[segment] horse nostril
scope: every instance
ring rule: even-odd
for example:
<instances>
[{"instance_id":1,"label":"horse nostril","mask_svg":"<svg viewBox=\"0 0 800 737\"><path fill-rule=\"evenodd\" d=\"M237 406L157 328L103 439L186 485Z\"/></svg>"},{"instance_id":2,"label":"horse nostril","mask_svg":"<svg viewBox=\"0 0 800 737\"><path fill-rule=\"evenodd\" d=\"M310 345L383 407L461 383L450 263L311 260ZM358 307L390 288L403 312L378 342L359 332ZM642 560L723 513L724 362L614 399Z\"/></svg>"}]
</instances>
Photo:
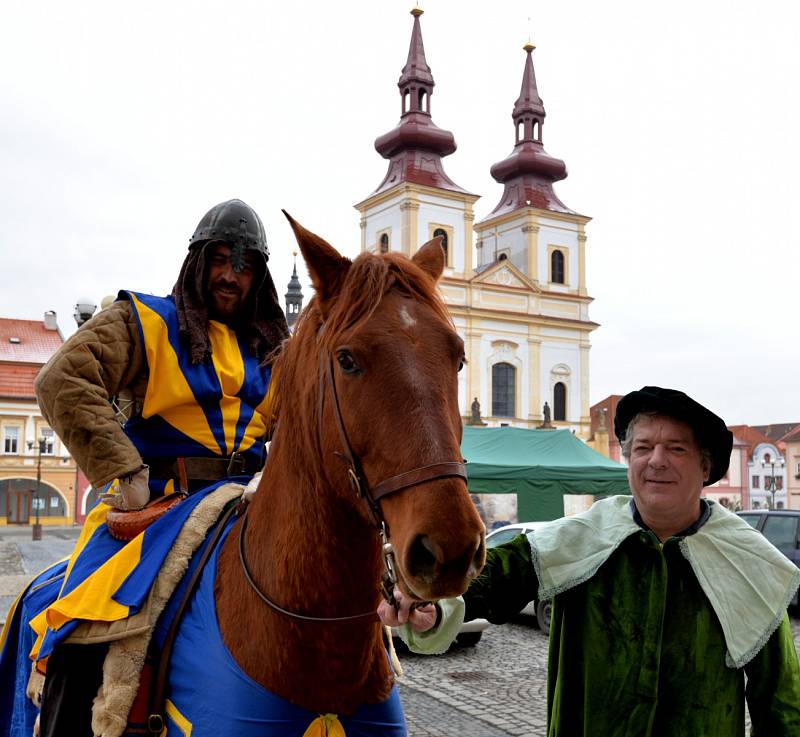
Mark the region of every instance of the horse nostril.
<instances>
[{"instance_id":1,"label":"horse nostril","mask_svg":"<svg viewBox=\"0 0 800 737\"><path fill-rule=\"evenodd\" d=\"M482 535L480 541L472 558L467 574L470 579L477 577L480 573L485 562L485 543Z\"/></svg>"},{"instance_id":2,"label":"horse nostril","mask_svg":"<svg viewBox=\"0 0 800 737\"><path fill-rule=\"evenodd\" d=\"M423 579L429 579L433 577L437 561L437 552L439 552L439 547L426 535L418 535L411 546L409 558L409 572L412 576Z\"/></svg>"}]
</instances>

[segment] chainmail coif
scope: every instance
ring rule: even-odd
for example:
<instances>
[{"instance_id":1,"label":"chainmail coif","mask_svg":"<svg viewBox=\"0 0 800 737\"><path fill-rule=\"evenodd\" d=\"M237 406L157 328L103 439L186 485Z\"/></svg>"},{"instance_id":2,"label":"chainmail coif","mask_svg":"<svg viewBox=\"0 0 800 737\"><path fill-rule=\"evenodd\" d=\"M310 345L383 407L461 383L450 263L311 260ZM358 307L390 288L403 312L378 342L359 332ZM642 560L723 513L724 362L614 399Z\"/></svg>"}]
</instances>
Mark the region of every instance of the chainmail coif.
<instances>
[{"instance_id":1,"label":"chainmail coif","mask_svg":"<svg viewBox=\"0 0 800 737\"><path fill-rule=\"evenodd\" d=\"M230 326L261 363L269 362L273 353L289 335L287 325L270 272L263 260L258 260L262 275L254 280L252 290L236 319ZM199 364L211 358L211 348L207 330L208 312L204 293L206 272L205 254L207 242L191 247L184 261L172 293L176 305L180 336L190 346L190 359L192 364Z\"/></svg>"}]
</instances>

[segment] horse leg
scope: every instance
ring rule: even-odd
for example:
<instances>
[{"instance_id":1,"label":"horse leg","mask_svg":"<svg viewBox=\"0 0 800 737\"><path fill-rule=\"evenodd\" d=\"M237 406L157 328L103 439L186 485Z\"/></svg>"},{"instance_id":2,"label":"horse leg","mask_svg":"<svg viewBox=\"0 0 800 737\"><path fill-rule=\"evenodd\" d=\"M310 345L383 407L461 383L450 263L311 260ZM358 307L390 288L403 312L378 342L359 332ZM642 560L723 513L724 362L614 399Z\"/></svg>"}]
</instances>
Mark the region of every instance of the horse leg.
<instances>
[{"instance_id":1,"label":"horse leg","mask_svg":"<svg viewBox=\"0 0 800 737\"><path fill-rule=\"evenodd\" d=\"M104 661L109 647L108 643L87 645L62 644L55 648L48 660L40 716L40 737L92 737L93 733L91 725L92 704L102 683Z\"/></svg>"}]
</instances>

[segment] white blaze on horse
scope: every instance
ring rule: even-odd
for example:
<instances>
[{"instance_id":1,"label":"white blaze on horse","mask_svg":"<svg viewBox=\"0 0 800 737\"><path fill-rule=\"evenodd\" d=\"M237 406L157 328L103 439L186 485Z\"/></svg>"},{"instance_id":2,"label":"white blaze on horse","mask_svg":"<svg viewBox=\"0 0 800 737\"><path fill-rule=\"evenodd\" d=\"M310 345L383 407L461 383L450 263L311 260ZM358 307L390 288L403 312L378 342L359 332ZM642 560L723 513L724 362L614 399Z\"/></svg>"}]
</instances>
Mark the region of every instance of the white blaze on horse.
<instances>
[{"instance_id":1,"label":"white blaze on horse","mask_svg":"<svg viewBox=\"0 0 800 737\"><path fill-rule=\"evenodd\" d=\"M460 445L462 425L457 395L457 373L463 361L463 348L435 286L444 268L444 253L437 238L421 247L411 260L397 254L362 254L352 262L289 217L316 291L273 369L276 425L266 468L246 514L230 517L206 563L175 631L168 667L162 668L166 734L219 735L402 735L405 729L376 611L381 597L381 582L387 568L406 597L424 601L460 595L484 563L483 523L469 497ZM163 641L167 623L156 630Z\"/></svg>"}]
</instances>

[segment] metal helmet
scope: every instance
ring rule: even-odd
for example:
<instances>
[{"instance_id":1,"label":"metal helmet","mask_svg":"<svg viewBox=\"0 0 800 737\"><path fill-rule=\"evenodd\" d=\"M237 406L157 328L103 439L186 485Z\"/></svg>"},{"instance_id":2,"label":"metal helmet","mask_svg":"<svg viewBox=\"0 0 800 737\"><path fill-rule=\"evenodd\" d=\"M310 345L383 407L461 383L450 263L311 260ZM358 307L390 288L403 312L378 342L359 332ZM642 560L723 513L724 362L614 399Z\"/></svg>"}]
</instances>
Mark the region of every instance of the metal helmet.
<instances>
[{"instance_id":1,"label":"metal helmet","mask_svg":"<svg viewBox=\"0 0 800 737\"><path fill-rule=\"evenodd\" d=\"M199 222L190 240L190 248L211 241L223 241L231 245L231 263L235 271L240 272L245 264L245 251L251 249L262 253L266 262L270 256L263 223L255 211L240 199L231 199L212 207Z\"/></svg>"}]
</instances>

